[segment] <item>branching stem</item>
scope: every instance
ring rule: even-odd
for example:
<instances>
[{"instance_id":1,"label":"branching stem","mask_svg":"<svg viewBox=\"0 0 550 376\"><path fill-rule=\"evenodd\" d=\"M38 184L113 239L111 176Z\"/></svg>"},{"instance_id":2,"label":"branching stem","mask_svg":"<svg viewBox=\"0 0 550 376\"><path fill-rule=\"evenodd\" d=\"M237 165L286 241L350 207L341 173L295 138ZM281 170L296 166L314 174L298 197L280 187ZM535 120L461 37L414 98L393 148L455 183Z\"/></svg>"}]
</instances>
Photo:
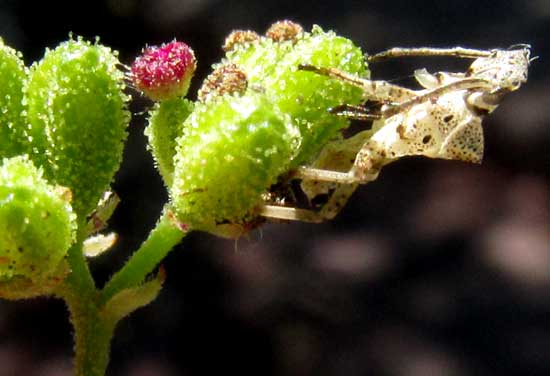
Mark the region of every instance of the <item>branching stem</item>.
<instances>
[{"instance_id":1,"label":"branching stem","mask_svg":"<svg viewBox=\"0 0 550 376\"><path fill-rule=\"evenodd\" d=\"M75 376L104 376L109 362L110 345L118 319L114 319L106 314L105 305L116 294L126 289L139 286L176 244L187 234L165 213L142 245L131 257L122 269L115 274L102 291L97 290L82 251L82 243L85 235L84 230L80 231L76 244L69 251L68 259L71 269L71 273L64 282L56 291L56 295L65 300L69 310L75 338ZM86 229L82 224L79 229Z\"/></svg>"}]
</instances>

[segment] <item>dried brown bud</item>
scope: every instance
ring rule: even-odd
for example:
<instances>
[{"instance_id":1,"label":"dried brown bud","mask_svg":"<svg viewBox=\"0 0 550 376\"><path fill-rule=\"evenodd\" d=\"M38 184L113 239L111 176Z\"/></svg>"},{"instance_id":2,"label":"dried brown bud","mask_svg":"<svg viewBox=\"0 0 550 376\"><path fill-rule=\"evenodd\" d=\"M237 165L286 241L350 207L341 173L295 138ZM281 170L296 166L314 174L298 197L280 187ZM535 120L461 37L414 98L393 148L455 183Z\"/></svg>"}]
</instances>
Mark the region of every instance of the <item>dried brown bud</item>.
<instances>
[{"instance_id":1,"label":"dried brown bud","mask_svg":"<svg viewBox=\"0 0 550 376\"><path fill-rule=\"evenodd\" d=\"M276 22L270 26L265 35L269 38L276 42L280 42L289 40L296 41L299 35L303 33L303 29L302 26L296 23L289 20L285 20Z\"/></svg>"},{"instance_id":2,"label":"dried brown bud","mask_svg":"<svg viewBox=\"0 0 550 376\"><path fill-rule=\"evenodd\" d=\"M235 30L229 34L225 40L223 47L222 47L225 52L228 52L235 49L235 47L239 45L243 45L249 43L253 43L260 40L260 36L256 32L247 30Z\"/></svg>"},{"instance_id":3,"label":"dried brown bud","mask_svg":"<svg viewBox=\"0 0 550 376\"><path fill-rule=\"evenodd\" d=\"M247 89L248 82L246 74L235 64L230 63L221 66L214 70L205 80L202 86L198 92L198 99L203 102L211 97L220 96L227 94L242 93Z\"/></svg>"}]
</instances>

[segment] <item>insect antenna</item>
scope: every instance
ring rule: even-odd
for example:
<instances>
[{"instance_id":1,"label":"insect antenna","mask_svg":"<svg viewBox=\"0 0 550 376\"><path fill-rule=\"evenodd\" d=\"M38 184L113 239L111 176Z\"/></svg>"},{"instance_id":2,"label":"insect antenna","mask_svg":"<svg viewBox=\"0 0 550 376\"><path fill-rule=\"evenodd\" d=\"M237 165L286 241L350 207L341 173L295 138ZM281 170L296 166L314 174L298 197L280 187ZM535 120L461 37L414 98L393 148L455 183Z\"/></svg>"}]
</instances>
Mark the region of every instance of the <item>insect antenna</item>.
<instances>
[{"instance_id":1,"label":"insect antenna","mask_svg":"<svg viewBox=\"0 0 550 376\"><path fill-rule=\"evenodd\" d=\"M514 44L508 47L507 50L526 49L531 49L531 45L529 44L521 43L517 43L519 44Z\"/></svg>"}]
</instances>

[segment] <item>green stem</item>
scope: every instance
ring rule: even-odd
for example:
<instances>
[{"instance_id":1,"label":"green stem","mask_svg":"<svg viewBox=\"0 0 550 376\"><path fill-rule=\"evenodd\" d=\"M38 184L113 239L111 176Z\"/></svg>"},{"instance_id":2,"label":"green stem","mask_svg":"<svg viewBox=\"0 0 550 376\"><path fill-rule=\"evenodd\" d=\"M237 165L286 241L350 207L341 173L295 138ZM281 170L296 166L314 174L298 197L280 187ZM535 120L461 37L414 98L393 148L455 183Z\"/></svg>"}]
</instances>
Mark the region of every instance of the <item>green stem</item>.
<instances>
[{"instance_id":1,"label":"green stem","mask_svg":"<svg viewBox=\"0 0 550 376\"><path fill-rule=\"evenodd\" d=\"M101 292L97 290L82 251L82 241L86 234L83 230L79 232L76 244L69 251L68 260L72 272L56 291L56 295L64 299L68 306L75 337L75 376L104 376L109 362L110 346L117 320L106 313L105 304L115 295L124 289L134 287L142 283L146 277L167 254L183 237L185 233L170 217L169 211L166 211L141 247L136 251L121 270L116 273ZM85 225L78 228L85 229Z\"/></svg>"},{"instance_id":2,"label":"green stem","mask_svg":"<svg viewBox=\"0 0 550 376\"><path fill-rule=\"evenodd\" d=\"M71 321L74 329L75 345L74 376L104 376L109 362L110 346L114 331L115 323L107 318L102 316L98 304L97 294L94 294L95 299L82 298L72 287L67 287L63 292L62 296L65 300L69 308Z\"/></svg>"},{"instance_id":3,"label":"green stem","mask_svg":"<svg viewBox=\"0 0 550 376\"><path fill-rule=\"evenodd\" d=\"M105 376L110 357L111 341L113 337L115 324L108 322L100 317L96 310L93 315L88 312L87 319L82 322L82 325L76 325L73 320L75 331L80 333L76 337L75 372L75 376Z\"/></svg>"},{"instance_id":4,"label":"green stem","mask_svg":"<svg viewBox=\"0 0 550 376\"><path fill-rule=\"evenodd\" d=\"M100 307L98 303L98 295L95 284L82 251L82 243L86 234L84 225L80 222L77 239L74 246L69 250L67 259L72 271L64 282L56 291L56 295L64 299L70 312L70 319L74 329L75 343L75 359L74 364L76 376L104 376L109 360L110 344L115 325L100 316Z\"/></svg>"},{"instance_id":5,"label":"green stem","mask_svg":"<svg viewBox=\"0 0 550 376\"><path fill-rule=\"evenodd\" d=\"M85 222L80 221L78 228L77 238L74 245L69 249L67 259L71 269L71 272L64 284L69 284L74 290L78 291L82 294L89 294L96 291L95 284L82 249L83 243L87 234Z\"/></svg>"},{"instance_id":6,"label":"green stem","mask_svg":"<svg viewBox=\"0 0 550 376\"><path fill-rule=\"evenodd\" d=\"M131 257L126 263L111 279L105 286L101 293L100 300L101 304L104 304L117 293L127 288L135 287L144 282L147 277L175 245L179 243L186 233L180 228L172 217L170 210L166 210L155 227L141 246Z\"/></svg>"}]
</instances>

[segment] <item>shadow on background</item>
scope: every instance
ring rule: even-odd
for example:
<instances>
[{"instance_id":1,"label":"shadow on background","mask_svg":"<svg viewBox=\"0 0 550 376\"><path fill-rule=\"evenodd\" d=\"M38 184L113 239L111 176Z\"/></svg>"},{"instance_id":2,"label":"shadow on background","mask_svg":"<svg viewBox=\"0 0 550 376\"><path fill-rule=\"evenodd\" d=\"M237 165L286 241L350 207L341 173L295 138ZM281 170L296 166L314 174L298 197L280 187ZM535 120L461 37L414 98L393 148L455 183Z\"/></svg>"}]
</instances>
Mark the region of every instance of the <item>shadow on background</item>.
<instances>
[{"instance_id":1,"label":"shadow on background","mask_svg":"<svg viewBox=\"0 0 550 376\"><path fill-rule=\"evenodd\" d=\"M340 1L336 2L176 0L45 2L5 0L0 2L0 33L7 44L22 51L28 64L42 56L45 47L53 47L72 33L90 38L100 36L103 43L120 51L121 60L128 65L145 44L157 44L177 37L193 46L200 65L190 92L195 92L211 65L221 57L224 36L237 27L263 31L274 21L288 17L308 29L315 23L349 37L370 53L394 46L463 46L479 48L504 47L517 43L530 43L540 59L532 63L528 85L509 97L485 123L487 145L484 165L477 166L445 161L410 159L386 167L377 181L360 189L338 219L322 225L292 224L266 225L263 230L235 243L203 234L192 234L164 262L169 279L157 301L120 323L115 340L110 375L149 376L230 374L247 375L550 375L550 205L549 201L550 79L544 75L550 55L542 27L550 22L550 5L546 0L529 1ZM70 375L71 337L65 309L61 301L41 299L24 302L0 302L0 375ZM91 264L101 284L141 242L156 220L167 195L145 149L143 112L152 104L136 95L132 110L136 113L130 132L124 163L114 187L123 200L110 225L121 237L116 249ZM371 66L373 77L409 82L412 70L422 67L434 70L465 70L466 61L414 58Z\"/></svg>"}]
</instances>

